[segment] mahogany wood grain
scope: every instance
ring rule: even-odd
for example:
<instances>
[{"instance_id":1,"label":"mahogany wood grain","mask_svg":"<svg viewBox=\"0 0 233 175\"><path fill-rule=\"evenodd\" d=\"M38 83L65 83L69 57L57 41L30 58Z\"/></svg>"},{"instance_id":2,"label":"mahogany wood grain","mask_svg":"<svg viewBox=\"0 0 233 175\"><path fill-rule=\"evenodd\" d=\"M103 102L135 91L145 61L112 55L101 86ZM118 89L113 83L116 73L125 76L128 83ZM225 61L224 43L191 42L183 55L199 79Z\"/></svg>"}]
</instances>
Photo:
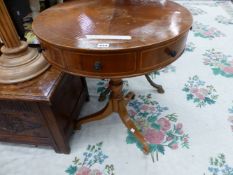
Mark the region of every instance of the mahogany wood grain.
<instances>
[{"instance_id":1,"label":"mahogany wood grain","mask_svg":"<svg viewBox=\"0 0 233 175\"><path fill-rule=\"evenodd\" d=\"M188 10L175 2L167 1L139 1L135 0L125 1L95 0L87 1L82 0L78 1L72 1L57 5L41 13L35 20L33 24L33 30L40 40L42 44L44 55L49 62L64 71L73 74L92 77L103 78L118 78L141 75L159 69L166 66L177 59L185 48L188 33L192 23L192 16ZM125 35L133 37L129 40L109 39L88 39L87 35ZM110 46L106 48L97 47L101 43L106 43ZM100 69L95 69L95 64L100 64Z\"/></svg>"},{"instance_id":2,"label":"mahogany wood grain","mask_svg":"<svg viewBox=\"0 0 233 175\"><path fill-rule=\"evenodd\" d=\"M125 0L91 0L89 1L83 0L73 1L55 6L42 12L35 20L33 24L33 30L41 42L43 53L46 58L51 64L64 71L72 74L90 77L103 78L110 78L110 88L111 93L109 102L105 108L99 112L77 121L76 128L79 128L80 124L101 119L113 112L117 112L122 121L125 125L139 141L143 146L144 153L150 152L148 144L143 136L131 120L127 113L126 104L132 95L130 95L124 98L122 92L122 78L146 74L164 67L176 60L183 52L189 31L192 25L192 15L187 9L174 2L165 0L151 1ZM121 36L127 37L119 40L120 35ZM109 36L118 38L107 38ZM94 36L99 38L89 38Z\"/></svg>"},{"instance_id":3,"label":"mahogany wood grain","mask_svg":"<svg viewBox=\"0 0 233 175\"><path fill-rule=\"evenodd\" d=\"M64 74L62 73L58 70L54 68L50 68L47 72L36 78L29 81L23 82L25 83L11 84L9 85L5 84L1 84L0 87L0 97L3 101L3 99L10 100L23 100L36 102L40 101L49 102L49 100L53 94L53 90L57 85L64 77Z\"/></svg>"}]
</instances>

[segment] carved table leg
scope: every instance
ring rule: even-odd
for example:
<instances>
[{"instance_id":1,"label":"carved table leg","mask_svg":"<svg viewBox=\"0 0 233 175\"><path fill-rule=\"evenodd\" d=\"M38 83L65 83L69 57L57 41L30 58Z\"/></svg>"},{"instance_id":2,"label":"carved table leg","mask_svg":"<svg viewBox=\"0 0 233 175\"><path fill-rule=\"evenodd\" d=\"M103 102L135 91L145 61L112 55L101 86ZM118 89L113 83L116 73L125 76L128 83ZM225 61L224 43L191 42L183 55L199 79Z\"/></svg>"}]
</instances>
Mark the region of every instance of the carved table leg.
<instances>
[{"instance_id":1,"label":"carved table leg","mask_svg":"<svg viewBox=\"0 0 233 175\"><path fill-rule=\"evenodd\" d=\"M149 74L145 74L145 76L147 80L150 84L152 86L156 88L159 94L160 93L164 93L165 92L162 86L157 84L153 82L151 78L150 79Z\"/></svg>"},{"instance_id":2,"label":"carved table leg","mask_svg":"<svg viewBox=\"0 0 233 175\"><path fill-rule=\"evenodd\" d=\"M112 104L110 101L102 110L90 115L89 115L84 118L80 118L82 119L77 120L75 128L76 130L80 128L80 125L93 121L100 120L105 118L112 113Z\"/></svg>"},{"instance_id":3,"label":"carved table leg","mask_svg":"<svg viewBox=\"0 0 233 175\"><path fill-rule=\"evenodd\" d=\"M118 113L122 121L125 125L134 135L139 141L143 146L144 153L148 154L149 150L149 147L146 141L143 136L132 121L131 120L127 112L126 105L130 99L134 98L134 93L131 92L126 95L126 97L123 97L122 89L122 85L123 83L121 79L112 79L109 83L109 88L111 92L110 98L108 103L102 110L98 112L81 119L77 120L76 124L75 129L79 129L80 125L86 123L97 120L100 120L110 115L111 113L116 112Z\"/></svg>"},{"instance_id":4,"label":"carved table leg","mask_svg":"<svg viewBox=\"0 0 233 175\"><path fill-rule=\"evenodd\" d=\"M124 104L124 101L120 101L119 104L119 115L122 121L125 125L135 136L143 146L143 149L146 154L149 152L149 147L144 137L136 127L135 125L130 118L127 112L127 110Z\"/></svg>"}]
</instances>

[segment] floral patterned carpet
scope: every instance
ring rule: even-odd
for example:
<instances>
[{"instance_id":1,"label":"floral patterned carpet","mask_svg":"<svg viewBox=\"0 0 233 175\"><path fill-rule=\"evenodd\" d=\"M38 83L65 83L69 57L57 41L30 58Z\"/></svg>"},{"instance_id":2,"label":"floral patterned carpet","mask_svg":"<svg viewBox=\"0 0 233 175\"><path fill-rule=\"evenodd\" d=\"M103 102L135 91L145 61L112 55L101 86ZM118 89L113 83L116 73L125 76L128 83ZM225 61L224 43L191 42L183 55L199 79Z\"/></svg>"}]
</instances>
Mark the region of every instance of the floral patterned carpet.
<instances>
[{"instance_id":1,"label":"floral patterned carpet","mask_svg":"<svg viewBox=\"0 0 233 175\"><path fill-rule=\"evenodd\" d=\"M178 0L177 2L185 6L192 12L194 19L193 28L190 32L185 52L176 62L161 70L150 75L155 82L163 85L166 93L160 94L149 84L144 76L137 77L124 80L124 92L134 91L137 97L128 104L128 113L145 137L150 147L150 155L143 154L140 143L135 138L124 126L117 115L113 114L109 117L103 120L83 125L82 129L74 134L71 140L71 155L55 154L53 150L12 144L0 143L0 175L76 175L203 175L233 175L233 48L233 4L229 1L214 1L208 0L196 1ZM82 116L97 111L104 106L107 100L98 103L98 95L106 88L108 80L87 79L91 100L83 107Z\"/></svg>"}]
</instances>

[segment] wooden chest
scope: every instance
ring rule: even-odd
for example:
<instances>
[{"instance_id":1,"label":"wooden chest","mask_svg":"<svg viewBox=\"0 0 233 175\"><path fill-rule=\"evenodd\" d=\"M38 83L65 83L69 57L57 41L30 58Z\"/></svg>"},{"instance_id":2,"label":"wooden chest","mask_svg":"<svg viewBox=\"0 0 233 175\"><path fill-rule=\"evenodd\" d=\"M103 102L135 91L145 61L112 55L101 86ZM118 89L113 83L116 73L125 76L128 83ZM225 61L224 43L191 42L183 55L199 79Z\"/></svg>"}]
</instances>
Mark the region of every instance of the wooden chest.
<instances>
[{"instance_id":1,"label":"wooden chest","mask_svg":"<svg viewBox=\"0 0 233 175\"><path fill-rule=\"evenodd\" d=\"M70 136L73 132L74 122L78 117L81 108L83 104L88 98L87 88L85 79L75 76L62 73L54 68L51 68L40 76L32 80L26 82L13 85L0 85L0 141L29 144L51 146L58 153L70 153L69 140Z\"/></svg>"}]
</instances>

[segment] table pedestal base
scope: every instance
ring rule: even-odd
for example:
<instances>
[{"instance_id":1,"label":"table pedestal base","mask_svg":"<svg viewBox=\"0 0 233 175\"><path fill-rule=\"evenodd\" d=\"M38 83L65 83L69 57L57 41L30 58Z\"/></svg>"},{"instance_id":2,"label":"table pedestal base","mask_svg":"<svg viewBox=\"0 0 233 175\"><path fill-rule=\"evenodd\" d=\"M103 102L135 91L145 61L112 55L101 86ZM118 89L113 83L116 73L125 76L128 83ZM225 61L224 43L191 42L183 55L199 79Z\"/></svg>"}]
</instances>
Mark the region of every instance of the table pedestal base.
<instances>
[{"instance_id":1,"label":"table pedestal base","mask_svg":"<svg viewBox=\"0 0 233 175\"><path fill-rule=\"evenodd\" d=\"M162 94L166 92L164 90L162 86L162 85L157 84L150 78L149 74L145 74L145 76L147 80L150 84L150 85L156 89L158 93ZM100 102L105 100L108 94L111 92L110 87L108 87L101 93L100 94L98 99Z\"/></svg>"},{"instance_id":2,"label":"table pedestal base","mask_svg":"<svg viewBox=\"0 0 233 175\"><path fill-rule=\"evenodd\" d=\"M122 87L123 83L121 79L111 79L109 84L111 92L110 100L109 101L107 105L100 111L96 113L90 115L84 118L77 120L76 127L76 129L79 129L82 124L94 121L103 119L109 116L111 113L116 112L118 113L122 121L125 125L135 136L140 142L143 146L143 149L146 154L149 152L149 147L144 137L137 128L130 118L127 112L126 106L129 100L131 100L134 96L133 92L128 93L124 98L122 91Z\"/></svg>"}]
</instances>

